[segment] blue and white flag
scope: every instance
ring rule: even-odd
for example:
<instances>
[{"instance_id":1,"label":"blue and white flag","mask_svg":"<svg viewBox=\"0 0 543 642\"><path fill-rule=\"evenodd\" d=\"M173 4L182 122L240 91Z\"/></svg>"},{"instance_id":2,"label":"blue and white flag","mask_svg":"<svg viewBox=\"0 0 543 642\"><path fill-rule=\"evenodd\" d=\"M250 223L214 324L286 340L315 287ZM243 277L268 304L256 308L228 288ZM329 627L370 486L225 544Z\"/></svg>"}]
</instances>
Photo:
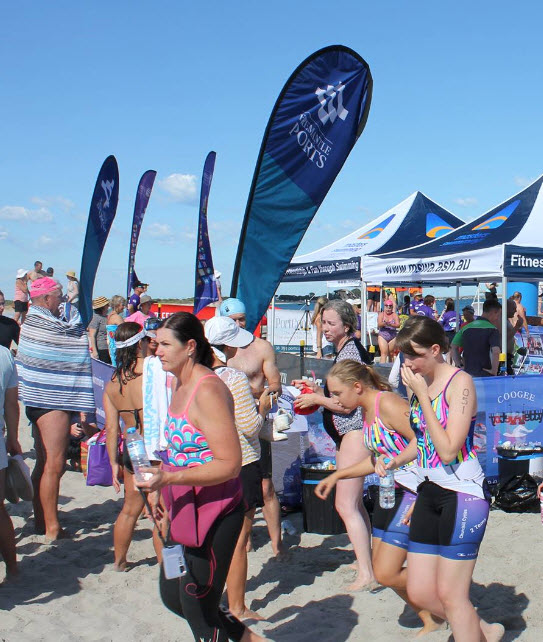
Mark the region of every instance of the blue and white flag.
<instances>
[{"instance_id":1,"label":"blue and white flag","mask_svg":"<svg viewBox=\"0 0 543 642\"><path fill-rule=\"evenodd\" d=\"M209 304L218 300L217 286L208 232L207 213L208 202L216 157L216 153L212 150L208 155L205 162L202 179L200 199L199 218L195 275L195 289L193 313L196 314Z\"/></svg>"},{"instance_id":2,"label":"blue and white flag","mask_svg":"<svg viewBox=\"0 0 543 642\"><path fill-rule=\"evenodd\" d=\"M116 213L119 193L119 173L116 159L112 154L104 161L98 176L91 202L80 271L80 282L79 309L83 324L87 327L92 317L92 302L94 282L102 253Z\"/></svg>"},{"instance_id":3,"label":"blue and white flag","mask_svg":"<svg viewBox=\"0 0 543 642\"><path fill-rule=\"evenodd\" d=\"M247 317L247 329L253 331L264 313L309 225L366 124L370 107L373 82L368 64L354 50L338 45L319 50L304 61L294 72L282 90L274 107L264 135L247 204L234 270L231 293L245 302Z\"/></svg>"}]
</instances>

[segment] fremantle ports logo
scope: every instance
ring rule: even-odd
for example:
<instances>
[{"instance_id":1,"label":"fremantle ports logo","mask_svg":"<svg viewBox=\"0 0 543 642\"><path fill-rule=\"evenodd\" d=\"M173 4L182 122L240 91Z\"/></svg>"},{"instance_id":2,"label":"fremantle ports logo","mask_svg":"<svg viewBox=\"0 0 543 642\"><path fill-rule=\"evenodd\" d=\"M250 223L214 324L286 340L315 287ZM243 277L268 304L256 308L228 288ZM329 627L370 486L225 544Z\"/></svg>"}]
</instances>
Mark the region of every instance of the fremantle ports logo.
<instances>
[{"instance_id":1,"label":"fremantle ports logo","mask_svg":"<svg viewBox=\"0 0 543 642\"><path fill-rule=\"evenodd\" d=\"M317 113L320 123L313 118L309 112L305 112L299 115L298 119L289 131L289 135L295 135L298 144L311 162L319 169L323 169L333 147L333 142L323 134L321 127L329 123L333 125L338 118L344 123L350 111L343 107L343 93L345 86L341 81L336 85L327 85L326 90L319 87L314 92L320 105Z\"/></svg>"}]
</instances>

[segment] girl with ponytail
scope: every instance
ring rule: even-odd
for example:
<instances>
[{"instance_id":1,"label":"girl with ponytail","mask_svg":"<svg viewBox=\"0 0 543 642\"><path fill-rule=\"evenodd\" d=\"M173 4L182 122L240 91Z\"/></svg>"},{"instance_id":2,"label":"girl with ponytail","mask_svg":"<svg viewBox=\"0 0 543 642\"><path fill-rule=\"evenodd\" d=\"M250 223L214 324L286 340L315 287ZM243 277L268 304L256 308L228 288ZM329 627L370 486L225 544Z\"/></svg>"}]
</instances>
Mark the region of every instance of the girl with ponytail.
<instances>
[{"instance_id":1,"label":"girl with ponytail","mask_svg":"<svg viewBox=\"0 0 543 642\"><path fill-rule=\"evenodd\" d=\"M394 467L395 491L395 502L393 508L385 509L376 504L373 514L372 562L375 576L380 584L390 587L409 604L406 588L406 570L403 566L407 556L409 529L406 518L416 498L417 478L412 460L416 458L416 439L409 422L409 405L406 401L391 391L390 386L372 368L353 360L345 360L335 364L328 373L327 382L331 397L348 412L361 408L364 416L362 436L365 447L373 454L361 462L335 472L319 483L315 491L319 498L326 499L339 480L360 477L374 473L384 477L387 468ZM425 634L442 626L428 613L411 604L425 625L420 633Z\"/></svg>"}]
</instances>

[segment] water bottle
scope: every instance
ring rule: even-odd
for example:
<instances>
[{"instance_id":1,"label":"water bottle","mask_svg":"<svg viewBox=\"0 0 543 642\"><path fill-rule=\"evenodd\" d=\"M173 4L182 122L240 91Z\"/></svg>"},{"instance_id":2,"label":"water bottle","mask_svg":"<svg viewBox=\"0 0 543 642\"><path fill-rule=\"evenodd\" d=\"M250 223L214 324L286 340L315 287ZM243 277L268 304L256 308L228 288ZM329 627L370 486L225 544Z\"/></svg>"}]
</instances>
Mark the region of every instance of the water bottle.
<instances>
[{"instance_id":1,"label":"water bottle","mask_svg":"<svg viewBox=\"0 0 543 642\"><path fill-rule=\"evenodd\" d=\"M506 359L506 354L504 353L500 353L499 356L499 364L497 374L497 376L506 376L507 374Z\"/></svg>"},{"instance_id":2,"label":"water bottle","mask_svg":"<svg viewBox=\"0 0 543 642\"><path fill-rule=\"evenodd\" d=\"M150 462L145 447L143 438L137 431L135 427L131 427L126 430L125 447L127 448L134 472L135 479L139 482L145 481L151 477L151 473L141 473L140 468L150 468Z\"/></svg>"},{"instance_id":3,"label":"water bottle","mask_svg":"<svg viewBox=\"0 0 543 642\"><path fill-rule=\"evenodd\" d=\"M290 520L286 519L285 518L282 522L282 530L287 534L291 536L295 535L297 534L297 530Z\"/></svg>"},{"instance_id":4,"label":"water bottle","mask_svg":"<svg viewBox=\"0 0 543 642\"><path fill-rule=\"evenodd\" d=\"M395 503L395 494L394 471L388 468L385 476L379 478L379 504L382 509L390 509L394 507ZM389 463L390 459L385 459L385 463Z\"/></svg>"}]
</instances>

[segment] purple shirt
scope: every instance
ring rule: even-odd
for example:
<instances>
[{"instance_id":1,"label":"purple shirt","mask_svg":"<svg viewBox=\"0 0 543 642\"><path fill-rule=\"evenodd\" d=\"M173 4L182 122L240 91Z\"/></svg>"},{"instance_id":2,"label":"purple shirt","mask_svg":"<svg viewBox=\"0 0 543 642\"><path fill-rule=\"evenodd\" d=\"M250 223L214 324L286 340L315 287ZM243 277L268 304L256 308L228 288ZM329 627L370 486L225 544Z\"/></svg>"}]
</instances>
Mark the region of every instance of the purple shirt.
<instances>
[{"instance_id":1,"label":"purple shirt","mask_svg":"<svg viewBox=\"0 0 543 642\"><path fill-rule=\"evenodd\" d=\"M440 320L440 322L446 332L452 331L456 331L456 313L453 309L452 311L448 311L443 314Z\"/></svg>"}]
</instances>

